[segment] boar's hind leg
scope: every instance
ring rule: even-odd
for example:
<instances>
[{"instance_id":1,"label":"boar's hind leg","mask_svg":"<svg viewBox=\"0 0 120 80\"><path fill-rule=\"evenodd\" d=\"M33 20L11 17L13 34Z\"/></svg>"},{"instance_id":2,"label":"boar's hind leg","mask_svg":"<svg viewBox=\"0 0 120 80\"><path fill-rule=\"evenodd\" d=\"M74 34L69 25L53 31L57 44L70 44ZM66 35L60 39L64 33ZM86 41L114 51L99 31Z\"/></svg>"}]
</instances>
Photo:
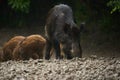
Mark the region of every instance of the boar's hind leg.
<instances>
[{"instance_id":1,"label":"boar's hind leg","mask_svg":"<svg viewBox=\"0 0 120 80\"><path fill-rule=\"evenodd\" d=\"M60 50L60 44L57 40L53 40L53 46L55 50L56 55L56 59L61 59Z\"/></svg>"},{"instance_id":2,"label":"boar's hind leg","mask_svg":"<svg viewBox=\"0 0 120 80\"><path fill-rule=\"evenodd\" d=\"M50 59L50 53L52 46L51 42L48 40L46 40L46 44L45 51L45 59L48 60Z\"/></svg>"}]
</instances>

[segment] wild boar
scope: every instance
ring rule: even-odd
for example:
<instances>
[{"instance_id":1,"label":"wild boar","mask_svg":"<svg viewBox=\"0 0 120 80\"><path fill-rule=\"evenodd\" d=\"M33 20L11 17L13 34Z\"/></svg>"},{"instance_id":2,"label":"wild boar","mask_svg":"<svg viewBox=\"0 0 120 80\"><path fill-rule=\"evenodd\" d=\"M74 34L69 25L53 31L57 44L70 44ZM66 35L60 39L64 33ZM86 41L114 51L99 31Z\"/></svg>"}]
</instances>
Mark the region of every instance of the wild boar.
<instances>
[{"instance_id":1,"label":"wild boar","mask_svg":"<svg viewBox=\"0 0 120 80\"><path fill-rule=\"evenodd\" d=\"M22 41L22 40L26 38L23 36L16 36L12 38L10 40L4 44L3 49L3 61L12 60L13 58L13 54L12 56L13 51L18 43Z\"/></svg>"},{"instance_id":2,"label":"wild boar","mask_svg":"<svg viewBox=\"0 0 120 80\"><path fill-rule=\"evenodd\" d=\"M36 35L38 34L34 35L31 35L27 37L17 45L18 46L14 49L13 54L15 60L29 60L30 58L37 59L41 58L42 60L43 56L43 53L46 42L46 40L40 35Z\"/></svg>"},{"instance_id":3,"label":"wild boar","mask_svg":"<svg viewBox=\"0 0 120 80\"><path fill-rule=\"evenodd\" d=\"M67 59L72 59L74 57L82 57L82 51L80 43L80 37L81 27L78 27L75 22L74 22L72 9L67 5L63 4L61 4L54 6L48 13L48 14L45 26L45 32L46 40L45 55L45 59L50 59L50 53L52 48L54 48L56 55L56 59L61 59L61 53L60 44L62 44L64 53ZM80 25L83 26L83 25L84 24Z\"/></svg>"}]
</instances>

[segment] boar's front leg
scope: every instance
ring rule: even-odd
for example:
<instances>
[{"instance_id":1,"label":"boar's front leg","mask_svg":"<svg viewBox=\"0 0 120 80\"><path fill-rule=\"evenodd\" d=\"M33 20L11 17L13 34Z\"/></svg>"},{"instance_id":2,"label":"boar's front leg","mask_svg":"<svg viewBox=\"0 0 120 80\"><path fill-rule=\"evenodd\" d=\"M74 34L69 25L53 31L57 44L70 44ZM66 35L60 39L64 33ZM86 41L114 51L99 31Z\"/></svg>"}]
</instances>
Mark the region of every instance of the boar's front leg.
<instances>
[{"instance_id":1,"label":"boar's front leg","mask_svg":"<svg viewBox=\"0 0 120 80\"><path fill-rule=\"evenodd\" d=\"M50 40L46 40L46 44L45 51L45 59L48 60L50 59L50 53L52 46L52 44Z\"/></svg>"}]
</instances>

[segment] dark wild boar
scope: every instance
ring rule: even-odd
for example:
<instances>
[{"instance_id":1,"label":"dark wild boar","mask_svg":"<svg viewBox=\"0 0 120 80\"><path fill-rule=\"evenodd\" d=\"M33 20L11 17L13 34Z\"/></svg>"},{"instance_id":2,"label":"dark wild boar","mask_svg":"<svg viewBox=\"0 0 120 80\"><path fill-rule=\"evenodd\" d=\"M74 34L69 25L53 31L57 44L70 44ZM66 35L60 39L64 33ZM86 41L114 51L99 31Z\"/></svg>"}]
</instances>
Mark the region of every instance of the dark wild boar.
<instances>
[{"instance_id":1,"label":"dark wild boar","mask_svg":"<svg viewBox=\"0 0 120 80\"><path fill-rule=\"evenodd\" d=\"M80 36L81 28L76 25L76 24L73 19L73 13L71 8L67 5L63 4L60 4L55 6L49 11L48 16L46 21L45 30L46 42L45 55L45 59L50 59L50 52L52 48L53 47L55 51L56 55L56 59L60 59L61 57L61 53L60 44L62 44L62 49L64 53L66 58L68 59L72 59L74 57L82 57L82 50L80 44ZM81 27L84 25L82 23Z\"/></svg>"}]
</instances>

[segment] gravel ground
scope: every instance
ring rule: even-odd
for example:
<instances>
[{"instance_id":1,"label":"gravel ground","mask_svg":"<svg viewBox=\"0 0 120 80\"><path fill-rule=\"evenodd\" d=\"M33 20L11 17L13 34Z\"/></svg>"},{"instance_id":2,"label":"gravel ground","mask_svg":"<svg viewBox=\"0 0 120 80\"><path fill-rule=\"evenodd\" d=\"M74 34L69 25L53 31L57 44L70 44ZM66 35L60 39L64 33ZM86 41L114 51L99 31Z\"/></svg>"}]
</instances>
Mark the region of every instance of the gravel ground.
<instances>
[{"instance_id":1,"label":"gravel ground","mask_svg":"<svg viewBox=\"0 0 120 80\"><path fill-rule=\"evenodd\" d=\"M43 60L39 59L35 60L30 59L29 61L13 61L1 62L0 65L0 80L120 80L120 60L116 58L107 58L101 57L99 58L93 55L93 56L86 58L75 58L71 60L65 60L67 59L62 60L58 60L52 59L48 61L47 60Z\"/></svg>"}]
</instances>

